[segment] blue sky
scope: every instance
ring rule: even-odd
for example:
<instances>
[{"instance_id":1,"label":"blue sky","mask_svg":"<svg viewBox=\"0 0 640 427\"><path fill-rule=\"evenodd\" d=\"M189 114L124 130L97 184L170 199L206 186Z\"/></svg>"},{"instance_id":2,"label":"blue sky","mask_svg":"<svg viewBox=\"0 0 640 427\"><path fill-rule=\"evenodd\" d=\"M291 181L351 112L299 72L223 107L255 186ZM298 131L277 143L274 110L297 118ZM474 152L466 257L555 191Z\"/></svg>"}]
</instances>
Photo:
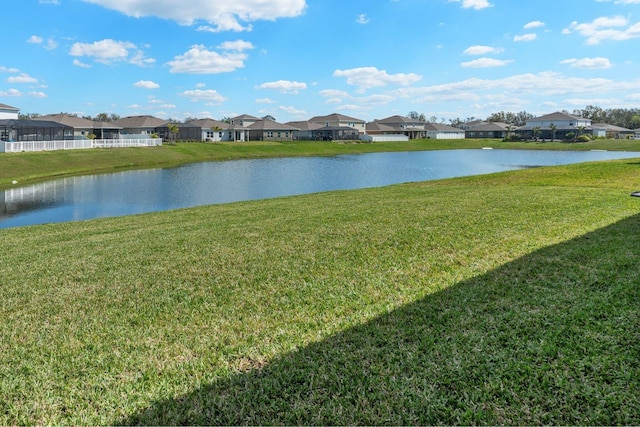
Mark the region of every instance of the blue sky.
<instances>
[{"instance_id":1,"label":"blue sky","mask_svg":"<svg viewBox=\"0 0 640 427\"><path fill-rule=\"evenodd\" d=\"M485 118L495 111L525 111L538 115L564 109L571 111L593 104L605 108L640 108L640 0L81 0L24 0L3 2L2 55L0 62L0 102L19 108L22 113L50 114L63 112L94 116L103 112L125 116L147 114L162 118L209 117L217 119L243 114L271 115L281 122L307 119L313 116L339 113L369 121L414 111L440 119Z\"/></svg>"}]
</instances>

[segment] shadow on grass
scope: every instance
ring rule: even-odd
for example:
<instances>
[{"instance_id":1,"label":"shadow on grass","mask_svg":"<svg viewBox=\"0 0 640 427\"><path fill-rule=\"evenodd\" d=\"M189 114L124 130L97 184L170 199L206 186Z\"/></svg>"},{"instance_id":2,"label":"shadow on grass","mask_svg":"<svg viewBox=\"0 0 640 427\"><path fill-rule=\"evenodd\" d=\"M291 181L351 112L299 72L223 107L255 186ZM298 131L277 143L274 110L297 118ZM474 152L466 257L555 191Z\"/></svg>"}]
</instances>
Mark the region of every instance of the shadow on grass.
<instances>
[{"instance_id":1,"label":"shadow on grass","mask_svg":"<svg viewBox=\"0 0 640 427\"><path fill-rule=\"evenodd\" d=\"M394 311L258 368L216 382L179 398L160 402L116 424L298 425L395 424L563 424L640 424L640 216L635 216L576 239L544 249Z\"/></svg>"}]
</instances>

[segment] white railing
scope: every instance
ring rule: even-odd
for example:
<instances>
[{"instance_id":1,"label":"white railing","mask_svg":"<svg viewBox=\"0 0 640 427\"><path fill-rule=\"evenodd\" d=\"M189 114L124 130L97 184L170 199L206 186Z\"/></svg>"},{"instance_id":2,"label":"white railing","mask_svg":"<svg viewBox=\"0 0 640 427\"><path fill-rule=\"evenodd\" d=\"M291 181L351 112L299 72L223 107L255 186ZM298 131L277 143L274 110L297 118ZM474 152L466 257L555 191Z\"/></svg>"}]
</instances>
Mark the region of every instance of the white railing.
<instances>
[{"instance_id":1,"label":"white railing","mask_svg":"<svg viewBox=\"0 0 640 427\"><path fill-rule=\"evenodd\" d=\"M68 140L46 141L27 141L5 142L0 142L0 152L14 153L19 152L51 151L58 150L86 149L93 148L112 148L135 147L145 147L158 146L162 145L162 138L147 138L145 139L120 139Z\"/></svg>"}]
</instances>

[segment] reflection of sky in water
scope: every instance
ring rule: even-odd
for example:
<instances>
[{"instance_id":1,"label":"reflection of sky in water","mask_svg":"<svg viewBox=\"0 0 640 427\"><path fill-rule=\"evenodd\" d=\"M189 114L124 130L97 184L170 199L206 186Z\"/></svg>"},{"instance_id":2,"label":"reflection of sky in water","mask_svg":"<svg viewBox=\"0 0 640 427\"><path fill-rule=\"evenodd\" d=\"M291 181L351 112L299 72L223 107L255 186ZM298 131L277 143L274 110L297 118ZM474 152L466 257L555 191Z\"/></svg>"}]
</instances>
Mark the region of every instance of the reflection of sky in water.
<instances>
[{"instance_id":1,"label":"reflection of sky in water","mask_svg":"<svg viewBox=\"0 0 640 427\"><path fill-rule=\"evenodd\" d=\"M383 186L397 183L432 180L459 176L476 175L523 168L623 158L640 157L640 153L616 152L573 152L510 150L444 150L440 151L381 153L327 157L313 157L243 160L191 164L176 168L144 170L66 178L30 186L0 191L0 228L52 222L72 221L111 216L118 216L203 205L269 198L318 192Z\"/></svg>"}]
</instances>

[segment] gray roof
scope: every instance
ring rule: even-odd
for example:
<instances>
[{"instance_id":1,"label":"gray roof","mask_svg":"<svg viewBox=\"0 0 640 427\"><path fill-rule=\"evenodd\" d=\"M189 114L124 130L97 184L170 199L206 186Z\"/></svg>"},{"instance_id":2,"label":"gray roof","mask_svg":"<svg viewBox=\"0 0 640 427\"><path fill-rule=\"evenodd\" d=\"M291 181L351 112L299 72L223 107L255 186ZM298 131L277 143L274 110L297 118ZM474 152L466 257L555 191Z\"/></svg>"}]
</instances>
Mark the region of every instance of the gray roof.
<instances>
[{"instance_id":1,"label":"gray roof","mask_svg":"<svg viewBox=\"0 0 640 427\"><path fill-rule=\"evenodd\" d=\"M634 130L631 130L626 128L608 124L606 123L592 123L591 128L596 129L605 129L609 131L616 132L634 132Z\"/></svg>"},{"instance_id":2,"label":"gray roof","mask_svg":"<svg viewBox=\"0 0 640 427\"><path fill-rule=\"evenodd\" d=\"M38 119L52 121L70 126L74 128L78 128L93 129L95 125L94 121L68 114L64 114L52 114L38 117Z\"/></svg>"},{"instance_id":3,"label":"gray roof","mask_svg":"<svg viewBox=\"0 0 640 427\"><path fill-rule=\"evenodd\" d=\"M351 117L336 113L324 116L316 116L308 120L314 122L320 122L324 123L328 121L345 121L365 123L365 121L363 120Z\"/></svg>"},{"instance_id":4,"label":"gray roof","mask_svg":"<svg viewBox=\"0 0 640 427\"><path fill-rule=\"evenodd\" d=\"M122 118L112 122L112 125L124 128L155 128L164 126L169 122L166 120L160 119L152 116L145 115L141 116L133 116Z\"/></svg>"},{"instance_id":5,"label":"gray roof","mask_svg":"<svg viewBox=\"0 0 640 427\"><path fill-rule=\"evenodd\" d=\"M390 132L404 132L404 129L399 128L395 127L382 123L379 121L373 121L375 122L370 122L366 123L366 129L367 131Z\"/></svg>"},{"instance_id":6,"label":"gray roof","mask_svg":"<svg viewBox=\"0 0 640 427\"><path fill-rule=\"evenodd\" d=\"M500 132L503 131L507 131L507 128L509 125L499 122L490 122L479 125L475 126L467 130L474 132L479 132L496 131ZM516 127L512 125L510 130L515 130Z\"/></svg>"},{"instance_id":7,"label":"gray roof","mask_svg":"<svg viewBox=\"0 0 640 427\"><path fill-rule=\"evenodd\" d=\"M275 121L271 120L260 120L247 127L251 130L279 131L299 131L300 129L296 127L285 124L279 123Z\"/></svg>"},{"instance_id":8,"label":"gray roof","mask_svg":"<svg viewBox=\"0 0 640 427\"><path fill-rule=\"evenodd\" d=\"M323 127L325 125L316 122L304 121L293 121L292 122L288 122L285 124L298 128L299 130L308 131L313 131Z\"/></svg>"},{"instance_id":9,"label":"gray roof","mask_svg":"<svg viewBox=\"0 0 640 427\"><path fill-rule=\"evenodd\" d=\"M556 121L577 120L585 120L584 118L571 115L566 113L560 112L555 112L550 114L545 115L529 120L532 121Z\"/></svg>"},{"instance_id":10,"label":"gray roof","mask_svg":"<svg viewBox=\"0 0 640 427\"><path fill-rule=\"evenodd\" d=\"M4 104L0 103L0 109L5 110L10 110L16 112L20 111L19 110L18 108L14 107Z\"/></svg>"},{"instance_id":11,"label":"gray roof","mask_svg":"<svg viewBox=\"0 0 640 427\"><path fill-rule=\"evenodd\" d=\"M206 118L202 119L194 120L189 123L199 127L203 129L219 129L224 130L230 127L229 123L216 120L214 119Z\"/></svg>"},{"instance_id":12,"label":"gray roof","mask_svg":"<svg viewBox=\"0 0 640 427\"><path fill-rule=\"evenodd\" d=\"M419 120L406 117L398 115L393 116L382 119L374 121L376 122L390 125L393 124L405 124L424 125L425 123Z\"/></svg>"},{"instance_id":13,"label":"gray roof","mask_svg":"<svg viewBox=\"0 0 640 427\"><path fill-rule=\"evenodd\" d=\"M2 119L0 122L0 126L4 127L19 128L70 128L70 126L60 123L51 121L43 120L35 119L37 120L25 119Z\"/></svg>"},{"instance_id":14,"label":"gray roof","mask_svg":"<svg viewBox=\"0 0 640 427\"><path fill-rule=\"evenodd\" d=\"M464 130L443 124L428 123L425 125L425 129L429 131L448 132L455 132L464 133Z\"/></svg>"}]
</instances>

